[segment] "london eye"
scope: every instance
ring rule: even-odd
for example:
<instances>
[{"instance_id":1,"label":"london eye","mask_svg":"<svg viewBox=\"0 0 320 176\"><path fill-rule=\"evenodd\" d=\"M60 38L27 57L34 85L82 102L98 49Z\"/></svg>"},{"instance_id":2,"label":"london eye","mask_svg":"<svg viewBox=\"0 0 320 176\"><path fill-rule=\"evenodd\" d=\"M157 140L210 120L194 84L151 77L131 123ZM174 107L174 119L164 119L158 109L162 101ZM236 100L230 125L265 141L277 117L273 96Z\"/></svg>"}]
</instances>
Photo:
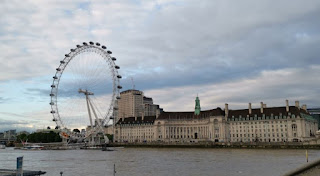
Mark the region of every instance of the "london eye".
<instances>
[{"instance_id":1,"label":"london eye","mask_svg":"<svg viewBox=\"0 0 320 176\"><path fill-rule=\"evenodd\" d=\"M83 42L83 44L71 49L60 62L53 79L50 96L51 113L53 116L53 120L56 124L56 128L61 130L60 135L64 138L81 140L92 139L99 134L104 134L104 126L110 125L115 119L117 108L116 100L119 99L119 92L122 87L119 84L121 77L117 71L121 68L115 63L116 58L111 56L112 52L105 46L99 43L89 42L90 43ZM106 144L108 140L105 135L104 135Z\"/></svg>"}]
</instances>

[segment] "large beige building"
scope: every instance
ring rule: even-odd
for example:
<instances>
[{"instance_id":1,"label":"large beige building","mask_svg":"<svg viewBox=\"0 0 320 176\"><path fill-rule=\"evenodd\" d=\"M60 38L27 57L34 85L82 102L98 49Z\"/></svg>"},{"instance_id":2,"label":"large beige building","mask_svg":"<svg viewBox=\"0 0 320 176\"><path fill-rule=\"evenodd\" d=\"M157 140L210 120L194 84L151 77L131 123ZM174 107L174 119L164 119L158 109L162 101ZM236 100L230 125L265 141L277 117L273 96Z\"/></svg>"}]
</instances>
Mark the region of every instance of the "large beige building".
<instances>
[{"instance_id":1,"label":"large beige building","mask_svg":"<svg viewBox=\"0 0 320 176\"><path fill-rule=\"evenodd\" d=\"M190 112L163 112L154 116L141 116L121 118L116 124L115 129L115 141L128 143L151 142L176 143L191 143L204 141L211 142L284 142L307 141L315 138L315 134L318 128L317 121L306 111L306 105L300 107L298 102L293 106L289 106L288 100L285 107L268 107L261 102L261 108L251 109L251 103L249 103L248 109L233 110L229 110L227 103L224 109L218 108L205 111L200 111L200 113Z\"/></svg>"},{"instance_id":2,"label":"large beige building","mask_svg":"<svg viewBox=\"0 0 320 176\"><path fill-rule=\"evenodd\" d=\"M159 105L153 104L153 99L149 97L144 96L143 92L138 90L136 90L130 89L132 90L127 90L120 93L120 98L117 103L118 103L118 111L117 113L118 119L122 118L148 116L155 116L158 110L159 111L160 110Z\"/></svg>"},{"instance_id":3,"label":"large beige building","mask_svg":"<svg viewBox=\"0 0 320 176\"><path fill-rule=\"evenodd\" d=\"M127 90L120 93L120 98L118 101L118 119L121 118L129 117L142 116L143 108L143 92L138 90Z\"/></svg>"}]
</instances>

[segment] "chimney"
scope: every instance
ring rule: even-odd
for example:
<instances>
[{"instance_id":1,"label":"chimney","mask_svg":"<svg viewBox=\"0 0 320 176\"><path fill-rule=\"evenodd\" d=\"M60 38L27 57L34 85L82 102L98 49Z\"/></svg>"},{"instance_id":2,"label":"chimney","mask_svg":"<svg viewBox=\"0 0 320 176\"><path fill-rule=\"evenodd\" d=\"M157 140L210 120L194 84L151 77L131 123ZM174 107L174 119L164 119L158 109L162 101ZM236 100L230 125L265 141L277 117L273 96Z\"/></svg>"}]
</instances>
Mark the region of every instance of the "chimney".
<instances>
[{"instance_id":1,"label":"chimney","mask_svg":"<svg viewBox=\"0 0 320 176\"><path fill-rule=\"evenodd\" d=\"M290 101L286 100L286 112L289 112L289 102Z\"/></svg>"},{"instance_id":2,"label":"chimney","mask_svg":"<svg viewBox=\"0 0 320 176\"><path fill-rule=\"evenodd\" d=\"M267 108L267 105L265 104L263 104L263 108Z\"/></svg>"},{"instance_id":3,"label":"chimney","mask_svg":"<svg viewBox=\"0 0 320 176\"><path fill-rule=\"evenodd\" d=\"M157 120L161 112L160 109L157 109L156 112L156 118Z\"/></svg>"},{"instance_id":4,"label":"chimney","mask_svg":"<svg viewBox=\"0 0 320 176\"><path fill-rule=\"evenodd\" d=\"M264 106L263 102L259 103L261 104L261 108L260 109L262 115L263 113L263 106Z\"/></svg>"},{"instance_id":5,"label":"chimney","mask_svg":"<svg viewBox=\"0 0 320 176\"><path fill-rule=\"evenodd\" d=\"M295 108L296 106L299 110L300 109L299 105L299 101L295 101Z\"/></svg>"},{"instance_id":6,"label":"chimney","mask_svg":"<svg viewBox=\"0 0 320 176\"><path fill-rule=\"evenodd\" d=\"M249 111L250 116L252 113L252 107L250 102L248 107Z\"/></svg>"},{"instance_id":7,"label":"chimney","mask_svg":"<svg viewBox=\"0 0 320 176\"><path fill-rule=\"evenodd\" d=\"M143 121L144 120L144 116L146 112L146 104L141 104L141 121Z\"/></svg>"},{"instance_id":8,"label":"chimney","mask_svg":"<svg viewBox=\"0 0 320 176\"><path fill-rule=\"evenodd\" d=\"M302 104L302 109L306 111L307 111L307 105L305 103L303 106Z\"/></svg>"},{"instance_id":9,"label":"chimney","mask_svg":"<svg viewBox=\"0 0 320 176\"><path fill-rule=\"evenodd\" d=\"M228 108L228 104L226 102L225 107L225 115L227 118L229 110Z\"/></svg>"}]
</instances>

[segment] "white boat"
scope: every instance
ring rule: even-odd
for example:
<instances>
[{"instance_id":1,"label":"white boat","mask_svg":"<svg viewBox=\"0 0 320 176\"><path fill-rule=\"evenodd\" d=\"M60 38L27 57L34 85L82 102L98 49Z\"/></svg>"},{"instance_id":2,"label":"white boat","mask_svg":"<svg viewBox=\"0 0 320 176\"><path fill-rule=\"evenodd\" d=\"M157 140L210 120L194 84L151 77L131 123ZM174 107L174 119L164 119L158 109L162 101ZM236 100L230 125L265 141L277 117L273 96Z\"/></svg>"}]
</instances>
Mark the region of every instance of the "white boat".
<instances>
[{"instance_id":1,"label":"white boat","mask_svg":"<svg viewBox=\"0 0 320 176\"><path fill-rule=\"evenodd\" d=\"M5 149L7 147L5 145L1 144L0 145L0 149Z\"/></svg>"},{"instance_id":2,"label":"white boat","mask_svg":"<svg viewBox=\"0 0 320 176\"><path fill-rule=\"evenodd\" d=\"M28 150L41 150L45 147L44 146L36 145L33 145L29 146L25 146L21 149Z\"/></svg>"}]
</instances>

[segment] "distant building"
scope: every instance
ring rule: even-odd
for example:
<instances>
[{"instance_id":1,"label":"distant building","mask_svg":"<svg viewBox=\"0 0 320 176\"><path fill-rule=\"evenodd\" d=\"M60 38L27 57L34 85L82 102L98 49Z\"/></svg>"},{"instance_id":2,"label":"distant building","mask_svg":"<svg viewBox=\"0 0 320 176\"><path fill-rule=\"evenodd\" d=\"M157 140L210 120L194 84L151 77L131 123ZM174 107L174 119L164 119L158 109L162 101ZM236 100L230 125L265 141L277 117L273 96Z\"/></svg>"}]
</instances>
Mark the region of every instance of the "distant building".
<instances>
[{"instance_id":1,"label":"distant building","mask_svg":"<svg viewBox=\"0 0 320 176\"><path fill-rule=\"evenodd\" d=\"M118 101L118 110L117 114L118 116L118 120L121 118L135 117L148 116L155 116L158 110L159 112L160 110L159 105L157 105L153 104L153 99L149 97L144 96L143 92L138 90L130 89L131 90L127 90L120 93L120 98Z\"/></svg>"},{"instance_id":2,"label":"distant building","mask_svg":"<svg viewBox=\"0 0 320 176\"><path fill-rule=\"evenodd\" d=\"M311 108L309 109L308 110L308 111L312 117L314 117L318 122L318 127L320 130L320 108Z\"/></svg>"},{"instance_id":3,"label":"distant building","mask_svg":"<svg viewBox=\"0 0 320 176\"><path fill-rule=\"evenodd\" d=\"M307 110L304 104L301 108L297 100L294 106L289 106L289 102L286 100L286 106L282 107L272 107L268 108L266 104L261 103L260 108L251 109L251 103L249 103L248 109L233 110L229 110L228 104L225 104L225 109L218 108L204 111L201 111L199 98L197 97L195 101L195 112L163 112L154 116L148 116L128 117L120 119L116 124L115 129L115 141L129 143L149 142L180 143L189 143L205 141L212 142L293 142L310 140L315 138L315 134L318 128L318 123L310 114Z\"/></svg>"},{"instance_id":4,"label":"distant building","mask_svg":"<svg viewBox=\"0 0 320 176\"><path fill-rule=\"evenodd\" d=\"M118 114L118 118L122 118L139 116L139 115L141 116L143 101L143 92L142 92L138 90L127 90L120 93L120 98L118 101L118 109L119 107Z\"/></svg>"},{"instance_id":5,"label":"distant building","mask_svg":"<svg viewBox=\"0 0 320 176\"><path fill-rule=\"evenodd\" d=\"M16 130L7 130L9 131L4 131L3 136L4 140L5 139L11 140L16 138Z\"/></svg>"},{"instance_id":6,"label":"distant building","mask_svg":"<svg viewBox=\"0 0 320 176\"><path fill-rule=\"evenodd\" d=\"M86 130L85 129L81 129L81 130L80 134L85 135L86 134Z\"/></svg>"}]
</instances>

